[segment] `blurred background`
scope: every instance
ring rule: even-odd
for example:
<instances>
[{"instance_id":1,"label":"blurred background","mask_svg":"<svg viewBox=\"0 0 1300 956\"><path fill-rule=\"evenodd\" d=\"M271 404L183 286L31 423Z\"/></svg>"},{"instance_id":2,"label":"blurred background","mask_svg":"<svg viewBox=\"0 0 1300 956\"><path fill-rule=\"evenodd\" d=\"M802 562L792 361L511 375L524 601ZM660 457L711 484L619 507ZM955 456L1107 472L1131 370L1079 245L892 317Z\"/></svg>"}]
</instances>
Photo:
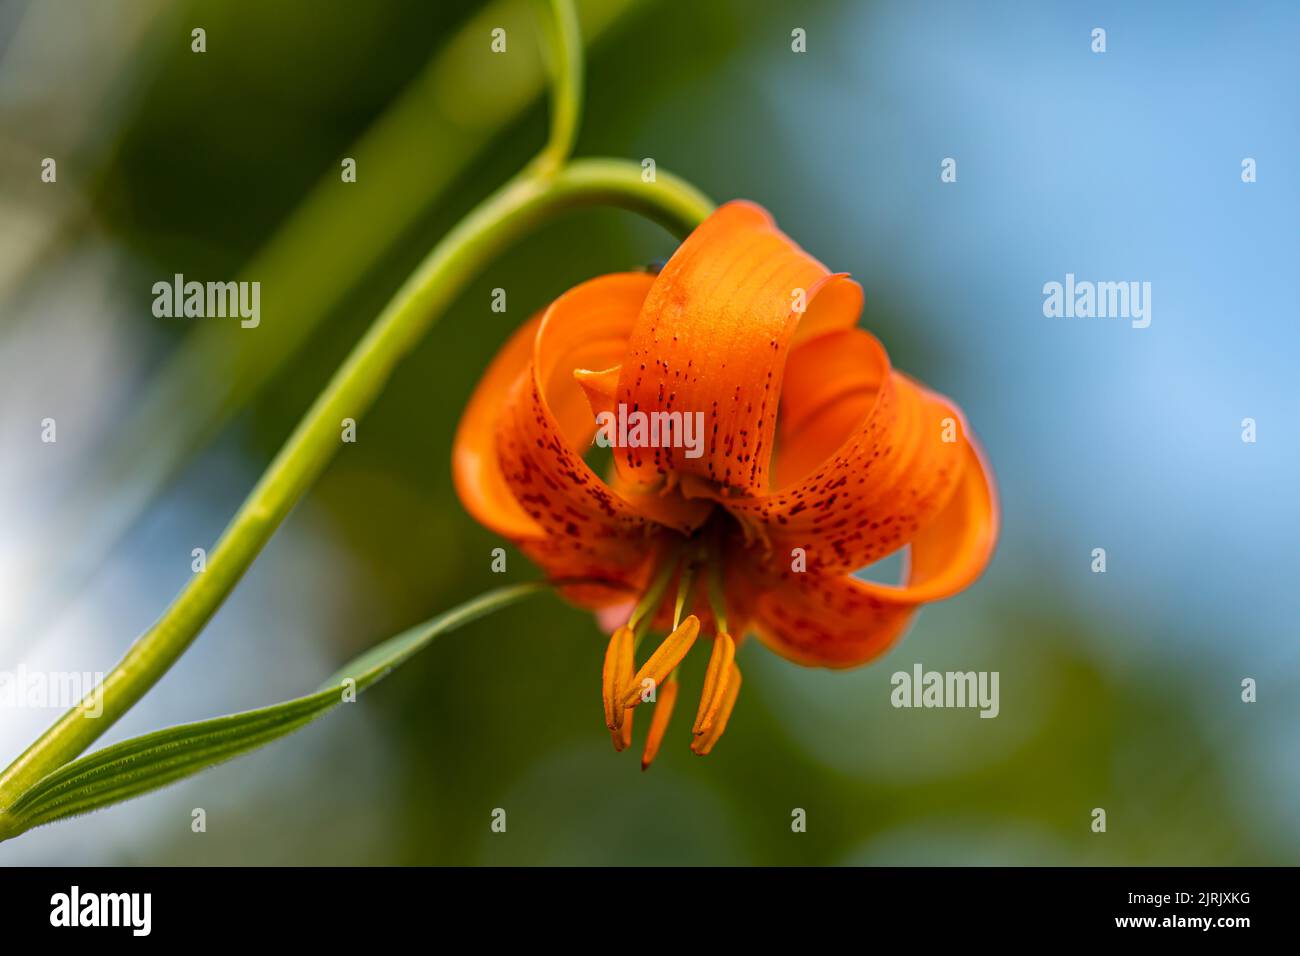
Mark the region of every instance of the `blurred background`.
<instances>
[{"instance_id":1,"label":"blurred background","mask_svg":"<svg viewBox=\"0 0 1300 956\"><path fill-rule=\"evenodd\" d=\"M588 47L588 95L578 154L652 158L714 197L755 199L809 252L866 287L864 320L900 366L960 402L998 474L1005 526L992 568L968 593L923 610L911 632L883 661L847 674L798 668L749 641L739 655L747 680L727 735L707 761L691 756L683 714L650 773L608 746L598 682L605 640L589 616L546 596L449 635L355 704L260 752L133 803L31 832L0 847L0 864L1295 864L1300 858L1297 680L1300 352L1295 310L1300 13L1292 3L812 2L589 0L578 4ZM321 4L310 0L4 0L0 27L0 670L106 670L172 598L342 358L431 244L541 146L547 125L539 56L525 0ZM670 255L674 239L626 212L574 212L511 250L474 282L416 351L190 652L104 742L305 693L360 649L498 584L488 557L500 541L466 517L450 486L449 442L476 378L514 325L573 283ZM172 277L262 282L262 326L242 331L235 320L154 318L151 285ZM1065 277L1152 282L1152 324L1044 318L1042 285ZM1002 713L891 708L891 673L925 669L999 671ZM18 754L58 711L11 707L0 713L0 763ZM685 667L688 698L701 682L703 654ZM358 159L357 183L340 183L340 160ZM507 28L508 54L488 50L495 26ZM508 313L490 311L494 287L508 289ZM40 181L42 158L57 159L57 184ZM957 183L939 182L943 158L957 159ZM1257 160L1258 183L1241 182L1242 158ZM1241 702L1242 679L1258 681L1258 703ZM496 807L508 811L508 833L489 830ZM39 441L45 417L57 420L57 443ZM1093 28L1107 30L1107 52L1090 51ZM807 833L791 833L793 809L807 811ZM807 53L791 52L792 29L806 30ZM206 53L190 52L193 28L206 30ZM191 833L191 810L202 807L208 832ZM1090 571L1097 547L1107 549L1107 573ZM1258 442L1241 440L1245 417L1257 420ZM1107 810L1107 833L1091 832L1096 807ZM534 575L512 552L510 579Z\"/></svg>"}]
</instances>

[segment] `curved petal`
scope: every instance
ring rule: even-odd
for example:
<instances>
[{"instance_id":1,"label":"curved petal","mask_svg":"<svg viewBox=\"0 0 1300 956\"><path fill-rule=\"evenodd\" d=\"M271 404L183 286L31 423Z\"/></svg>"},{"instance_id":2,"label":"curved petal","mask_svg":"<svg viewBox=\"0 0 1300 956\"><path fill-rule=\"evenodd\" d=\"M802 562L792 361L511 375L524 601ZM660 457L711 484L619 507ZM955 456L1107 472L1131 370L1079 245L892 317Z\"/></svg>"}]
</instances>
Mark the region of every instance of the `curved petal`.
<instances>
[{"instance_id":1,"label":"curved petal","mask_svg":"<svg viewBox=\"0 0 1300 956\"><path fill-rule=\"evenodd\" d=\"M484 526L513 540L544 537L547 532L520 503L502 474L499 460L497 428L510 391L530 368L565 441L574 450L589 446L596 425L582 387L573 380L574 371L619 363L626 349L628 334L654 277L644 273L610 274L576 287L519 328L496 355L477 387L459 423L453 446L453 481L465 508Z\"/></svg>"},{"instance_id":2,"label":"curved petal","mask_svg":"<svg viewBox=\"0 0 1300 956\"><path fill-rule=\"evenodd\" d=\"M904 632L920 604L949 597L969 585L983 571L992 554L998 532L998 507L981 452L968 442L962 481L943 511L912 541L906 586L892 587L839 574L785 571L776 574L752 558L744 569L754 593L752 622L760 640L776 652L802 665L838 668L857 666L885 652Z\"/></svg>"},{"instance_id":3,"label":"curved petal","mask_svg":"<svg viewBox=\"0 0 1300 956\"><path fill-rule=\"evenodd\" d=\"M546 311L536 336L533 359L536 381L567 442L574 448L587 449L596 431L596 422L585 391L574 371L607 369L623 360L634 323L655 277L646 273L618 273L599 277L576 286L554 301Z\"/></svg>"},{"instance_id":4,"label":"curved petal","mask_svg":"<svg viewBox=\"0 0 1300 956\"><path fill-rule=\"evenodd\" d=\"M572 374L575 361L600 360L619 351L622 334L635 316L651 277L636 274L605 276L571 289L548 307L534 340L533 361L508 390L496 423L497 450L503 481L527 515L541 529L542 537L522 540L519 545L553 575L603 578L623 582L638 582L662 529L604 483L581 457L596 429L582 391Z\"/></svg>"},{"instance_id":5,"label":"curved petal","mask_svg":"<svg viewBox=\"0 0 1300 956\"><path fill-rule=\"evenodd\" d=\"M778 490L788 488L828 460L854 433L870 412L881 387L888 379L892 369L885 349L874 336L858 328L820 337L816 342L794 348L788 361L778 420L778 442L775 465L775 485Z\"/></svg>"},{"instance_id":6,"label":"curved petal","mask_svg":"<svg viewBox=\"0 0 1300 956\"><path fill-rule=\"evenodd\" d=\"M792 425L785 427L779 471L786 477L802 476L772 495L718 499L775 556L789 555L793 548L805 549L808 570L824 574L846 573L864 567L906 545L944 509L961 480L968 458L964 419L958 408L900 373L891 371L883 349L875 339L858 329L822 335L794 352L783 408Z\"/></svg>"},{"instance_id":7,"label":"curved petal","mask_svg":"<svg viewBox=\"0 0 1300 956\"><path fill-rule=\"evenodd\" d=\"M542 529L519 504L503 477L496 450L496 426L507 393L513 384L529 367L541 318L538 314L518 328L494 358L475 390L458 425L453 443L452 462L454 487L464 507L478 522L496 533L513 540L543 536Z\"/></svg>"},{"instance_id":8,"label":"curved petal","mask_svg":"<svg viewBox=\"0 0 1300 956\"><path fill-rule=\"evenodd\" d=\"M634 326L619 377L617 399L633 411L701 413L705 430L699 457L688 457L686 448L621 448L614 459L623 478L646 487L669 487L682 476L703 480L724 491L757 494L767 491L776 420L788 352L802 323L802 342L855 324L861 304L861 288L841 274L833 274L779 231L768 214L753 204L733 201L717 210L685 240L654 281Z\"/></svg>"},{"instance_id":9,"label":"curved petal","mask_svg":"<svg viewBox=\"0 0 1300 956\"><path fill-rule=\"evenodd\" d=\"M760 641L780 655L800 665L845 668L858 666L878 656L889 648L905 631L916 611L917 604L884 601L870 592L869 584L847 576L826 576L810 574L796 574L778 591L764 593L758 600L758 613L753 626Z\"/></svg>"},{"instance_id":10,"label":"curved petal","mask_svg":"<svg viewBox=\"0 0 1300 956\"><path fill-rule=\"evenodd\" d=\"M597 427L598 404L603 404L598 383L622 361L627 349L628 335L655 277L646 273L610 274L581 284L556 300L546 312L536 337L533 366L537 384L568 448L584 451L591 446ZM689 534L706 518L710 510L707 502L692 502L615 481L601 486L643 518Z\"/></svg>"},{"instance_id":11,"label":"curved petal","mask_svg":"<svg viewBox=\"0 0 1300 956\"><path fill-rule=\"evenodd\" d=\"M520 327L498 354L474 393L458 428L453 454L453 475L459 496L474 518L513 541L552 578L586 578L609 583L568 587L565 595L585 606L599 607L627 600L629 592L642 587L663 540L665 530L601 482L581 458L596 425L573 373L575 367L618 361L626 346L626 336L653 277L642 274L605 276L582 285L556 300L543 314Z\"/></svg>"}]
</instances>

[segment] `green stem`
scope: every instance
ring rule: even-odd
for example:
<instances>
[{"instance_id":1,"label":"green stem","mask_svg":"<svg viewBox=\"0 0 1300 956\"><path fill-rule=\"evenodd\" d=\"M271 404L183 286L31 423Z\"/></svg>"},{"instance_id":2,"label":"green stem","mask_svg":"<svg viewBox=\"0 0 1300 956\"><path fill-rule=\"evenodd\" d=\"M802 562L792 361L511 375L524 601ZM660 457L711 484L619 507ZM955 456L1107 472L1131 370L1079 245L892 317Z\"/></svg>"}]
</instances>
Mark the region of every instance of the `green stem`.
<instances>
[{"instance_id":1,"label":"green stem","mask_svg":"<svg viewBox=\"0 0 1300 956\"><path fill-rule=\"evenodd\" d=\"M643 182L639 165L611 158L576 161L552 173L531 166L479 205L432 250L359 342L309 410L230 523L210 555L205 573L196 574L154 625L143 634L82 704L66 713L0 775L0 810L8 807L35 782L80 754L139 700L180 657L233 589L282 521L328 463L340 445L343 418L359 419L379 394L400 360L412 349L468 282L505 247L565 209L607 203L641 212L683 236L711 212L711 202L686 183L660 170L656 182ZM94 719L87 714L98 704L102 692L102 714Z\"/></svg>"},{"instance_id":2,"label":"green stem","mask_svg":"<svg viewBox=\"0 0 1300 956\"><path fill-rule=\"evenodd\" d=\"M547 9L542 13L542 25L545 41L542 45L551 75L551 125L547 145L534 162L540 170L547 171L558 169L572 153L580 122L583 87L583 66L582 43L575 9L571 0L543 0Z\"/></svg>"},{"instance_id":3,"label":"green stem","mask_svg":"<svg viewBox=\"0 0 1300 956\"><path fill-rule=\"evenodd\" d=\"M667 548L660 559L661 563L650 584L634 608L627 625L633 629L637 646L652 622L655 613L658 609L664 593L680 562L680 551L674 547L670 555Z\"/></svg>"},{"instance_id":4,"label":"green stem","mask_svg":"<svg viewBox=\"0 0 1300 956\"><path fill-rule=\"evenodd\" d=\"M698 562L698 553L692 553L682 564L674 610L673 627L674 632L680 625L683 613L687 603L691 598L693 593Z\"/></svg>"}]
</instances>

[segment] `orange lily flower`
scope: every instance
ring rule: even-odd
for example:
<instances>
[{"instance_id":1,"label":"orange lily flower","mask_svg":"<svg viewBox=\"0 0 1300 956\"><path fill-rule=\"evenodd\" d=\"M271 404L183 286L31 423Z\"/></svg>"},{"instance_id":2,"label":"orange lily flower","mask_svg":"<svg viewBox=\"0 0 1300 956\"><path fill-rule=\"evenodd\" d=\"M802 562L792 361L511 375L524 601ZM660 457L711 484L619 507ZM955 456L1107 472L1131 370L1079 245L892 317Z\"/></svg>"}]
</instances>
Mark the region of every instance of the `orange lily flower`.
<instances>
[{"instance_id":1,"label":"orange lily flower","mask_svg":"<svg viewBox=\"0 0 1300 956\"><path fill-rule=\"evenodd\" d=\"M476 520L510 540L555 579L582 579L562 592L613 628L602 675L606 723L617 751L630 746L633 709L643 702L656 702L642 766L656 756L677 696L676 667L703 633L713 644L693 730L695 753L711 751L731 715L741 683L733 637L753 633L772 650L802 665L842 668L860 665L883 653L904 632L920 604L949 597L971 583L988 563L997 536L998 512L991 474L957 407L891 367L882 344L857 326L863 290L844 273L832 273L781 233L765 210L743 201L719 208L686 239L658 274L620 273L589 280L564 294L515 333L492 362L466 409L455 439L453 469L459 497ZM593 467L594 439L630 415L664 413L657 446L620 425L604 480ZM906 583L892 586L860 580L852 573L907 546ZM638 668L636 644L652 630L669 634Z\"/></svg>"}]
</instances>

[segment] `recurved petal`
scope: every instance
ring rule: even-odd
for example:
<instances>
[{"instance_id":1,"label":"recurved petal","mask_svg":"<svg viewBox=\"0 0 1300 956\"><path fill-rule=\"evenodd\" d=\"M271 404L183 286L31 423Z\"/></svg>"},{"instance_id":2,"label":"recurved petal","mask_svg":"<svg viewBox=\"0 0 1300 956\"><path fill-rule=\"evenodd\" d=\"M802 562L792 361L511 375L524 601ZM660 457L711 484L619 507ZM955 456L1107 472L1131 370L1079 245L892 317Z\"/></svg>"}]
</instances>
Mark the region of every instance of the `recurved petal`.
<instances>
[{"instance_id":1,"label":"recurved petal","mask_svg":"<svg viewBox=\"0 0 1300 956\"><path fill-rule=\"evenodd\" d=\"M857 666L883 653L905 630L920 604L949 597L969 585L984 569L992 554L998 531L998 506L981 454L973 444L964 445L968 459L958 488L938 516L917 534L910 546L906 586L895 587L864 581L843 574L791 571L787 561L780 572L771 571L773 566L753 559L744 567L753 591L753 624L760 639L778 653L800 664L838 668Z\"/></svg>"},{"instance_id":2,"label":"recurved petal","mask_svg":"<svg viewBox=\"0 0 1300 956\"><path fill-rule=\"evenodd\" d=\"M691 500L679 494L667 494L673 487L649 488L627 480L614 468L609 475L611 488L645 517L688 534L703 524L713 509L712 502L704 499ZM575 380L584 392L593 418L599 421L603 415L611 431L618 433L617 383L622 367L618 365L602 370L577 369L574 373Z\"/></svg>"},{"instance_id":3,"label":"recurved petal","mask_svg":"<svg viewBox=\"0 0 1300 956\"><path fill-rule=\"evenodd\" d=\"M484 526L515 541L543 538L550 531L530 516L501 470L498 432L510 397L521 381L535 381L556 430L571 447L582 450L589 443L595 426L581 387L572 379L575 369L616 364L626 349L627 337L653 277L638 272L601 277L577 287L520 327L498 352L474 392L458 426L453 448L453 477L456 490L467 510Z\"/></svg>"},{"instance_id":4,"label":"recurved petal","mask_svg":"<svg viewBox=\"0 0 1300 956\"><path fill-rule=\"evenodd\" d=\"M681 504L676 509L658 499L620 492L604 483L583 460L595 430L595 420L574 370L615 366L624 354L628 333L653 278L641 272L600 277L571 290L513 335L494 361L475 392L458 429L453 458L455 485L466 507L483 524L512 540L553 578L590 578L609 584L566 588L566 597L593 609L626 600L628 592L640 586L666 537L665 524L692 528L706 509L698 502Z\"/></svg>"},{"instance_id":5,"label":"recurved petal","mask_svg":"<svg viewBox=\"0 0 1300 956\"><path fill-rule=\"evenodd\" d=\"M724 506L763 541L775 556L789 556L794 548L804 549L808 571L826 574L846 573L866 566L904 546L941 513L961 481L971 455L963 415L953 404L890 368L878 341L857 329L820 336L792 353L784 407L779 473L790 483L768 495L719 499Z\"/></svg>"},{"instance_id":6,"label":"recurved petal","mask_svg":"<svg viewBox=\"0 0 1300 956\"><path fill-rule=\"evenodd\" d=\"M589 446L596 430L596 421L586 394L575 373L581 370L604 370L618 365L625 355L630 334L654 277L645 273L617 273L599 277L576 286L555 300L545 312L536 337L533 358L536 382L570 446L584 450Z\"/></svg>"},{"instance_id":7,"label":"recurved petal","mask_svg":"<svg viewBox=\"0 0 1300 956\"><path fill-rule=\"evenodd\" d=\"M553 576L590 577L626 582L640 582L647 557L657 546L659 527L648 521L600 480L565 439L530 376L523 377L512 388L503 417L498 424L498 446L504 480L526 513L543 529L543 537L518 541L521 547Z\"/></svg>"},{"instance_id":8,"label":"recurved petal","mask_svg":"<svg viewBox=\"0 0 1300 956\"><path fill-rule=\"evenodd\" d=\"M512 540L542 536L544 532L519 504L501 472L497 451L497 424L509 390L529 367L541 318L539 314L518 328L494 358L477 386L461 419L454 439L452 457L454 486L466 510L485 527Z\"/></svg>"},{"instance_id":9,"label":"recurved petal","mask_svg":"<svg viewBox=\"0 0 1300 956\"><path fill-rule=\"evenodd\" d=\"M623 477L646 487L659 487L671 475L702 478L726 490L752 494L766 492L786 358L793 341L811 339L855 324L862 300L860 287L843 275L833 274L779 231L768 214L753 204L735 201L720 208L687 238L654 280L633 328L619 378L618 399L630 409L643 412L702 413L704 428L702 454L689 458L684 447L624 448L614 458Z\"/></svg>"},{"instance_id":10,"label":"recurved petal","mask_svg":"<svg viewBox=\"0 0 1300 956\"><path fill-rule=\"evenodd\" d=\"M820 337L816 342L794 348L788 360L778 422L778 444L774 466L774 490L787 489L828 460L863 425L892 370L885 348L868 332L855 328Z\"/></svg>"}]
</instances>

